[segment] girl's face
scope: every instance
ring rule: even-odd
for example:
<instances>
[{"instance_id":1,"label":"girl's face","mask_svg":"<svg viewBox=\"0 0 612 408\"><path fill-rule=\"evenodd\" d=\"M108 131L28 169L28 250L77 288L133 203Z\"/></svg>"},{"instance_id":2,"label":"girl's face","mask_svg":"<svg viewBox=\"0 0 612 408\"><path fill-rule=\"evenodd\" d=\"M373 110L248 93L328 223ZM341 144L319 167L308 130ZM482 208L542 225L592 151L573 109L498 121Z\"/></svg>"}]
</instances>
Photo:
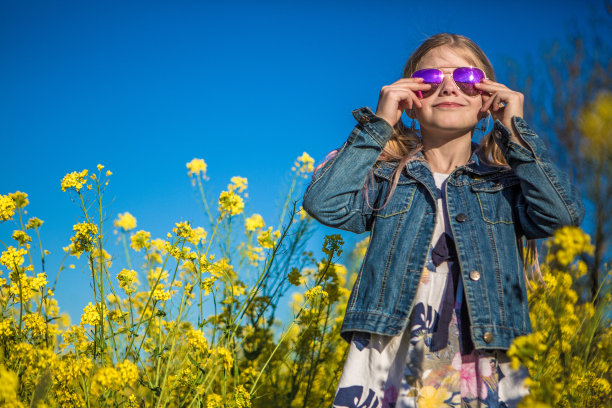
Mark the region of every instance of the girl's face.
<instances>
[{"instance_id":1,"label":"girl's face","mask_svg":"<svg viewBox=\"0 0 612 408\"><path fill-rule=\"evenodd\" d=\"M481 95L469 96L462 92L453 81L452 74L453 68L473 65L451 48L446 46L441 46L431 50L419 61L417 69L436 68L445 73L444 80L433 94L420 100L424 107L415 109L416 118L425 133L445 133L470 132L476 125L479 119L479 110L482 106L482 99Z\"/></svg>"}]
</instances>

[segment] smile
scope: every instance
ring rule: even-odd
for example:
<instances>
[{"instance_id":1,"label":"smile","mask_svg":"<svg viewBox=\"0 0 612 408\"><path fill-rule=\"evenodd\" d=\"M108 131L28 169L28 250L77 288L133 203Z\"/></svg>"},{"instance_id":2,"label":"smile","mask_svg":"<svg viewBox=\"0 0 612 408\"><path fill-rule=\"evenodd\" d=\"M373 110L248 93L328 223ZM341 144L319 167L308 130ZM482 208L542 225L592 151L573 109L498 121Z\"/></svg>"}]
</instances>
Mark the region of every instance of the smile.
<instances>
[{"instance_id":1,"label":"smile","mask_svg":"<svg viewBox=\"0 0 612 408\"><path fill-rule=\"evenodd\" d=\"M456 103L446 102L447 103L442 103L435 105L434 106L434 107L439 108L455 108L464 106Z\"/></svg>"}]
</instances>

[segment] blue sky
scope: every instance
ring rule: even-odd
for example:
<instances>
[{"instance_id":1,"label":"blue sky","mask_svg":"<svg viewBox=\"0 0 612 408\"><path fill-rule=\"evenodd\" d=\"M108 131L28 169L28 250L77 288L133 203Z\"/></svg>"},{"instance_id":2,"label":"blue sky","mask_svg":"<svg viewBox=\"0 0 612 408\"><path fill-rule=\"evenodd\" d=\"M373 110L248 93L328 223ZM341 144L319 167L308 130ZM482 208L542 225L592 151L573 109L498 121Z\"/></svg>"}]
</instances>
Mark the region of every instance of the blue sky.
<instances>
[{"instance_id":1,"label":"blue sky","mask_svg":"<svg viewBox=\"0 0 612 408\"><path fill-rule=\"evenodd\" d=\"M278 217L279 191L296 157L306 151L319 163L328 151L344 143L355 123L350 111L362 106L376 107L380 87L398 79L408 55L428 36L442 31L461 33L475 40L489 56L502 82L506 76L504 57L521 61L528 54L536 55L542 44L562 37L573 18L585 22L594 3L563 1L470 2L352 1L269 2L143 1L28 1L5 0L0 3L0 175L0 195L19 190L30 194L29 216L37 216L45 221L42 231L44 246L52 252L49 262L50 272L57 268L74 223L79 222L79 210L60 189L60 181L66 173L103 164L113 172L107 198L113 200L108 209L111 218L127 210L138 219L138 227L151 231L154 237L163 237L177 221L190 220L196 225L207 225L186 173L185 164L195 157L203 158L209 166L208 196L215 198L235 174L249 179L248 212L260 212L269 223ZM60 307L76 319L91 297L87 274L77 269L62 274L57 291ZM8 242L14 225L7 223L0 225L1 241ZM337 231L320 227L317 237ZM345 234L347 244L363 238Z\"/></svg>"}]
</instances>

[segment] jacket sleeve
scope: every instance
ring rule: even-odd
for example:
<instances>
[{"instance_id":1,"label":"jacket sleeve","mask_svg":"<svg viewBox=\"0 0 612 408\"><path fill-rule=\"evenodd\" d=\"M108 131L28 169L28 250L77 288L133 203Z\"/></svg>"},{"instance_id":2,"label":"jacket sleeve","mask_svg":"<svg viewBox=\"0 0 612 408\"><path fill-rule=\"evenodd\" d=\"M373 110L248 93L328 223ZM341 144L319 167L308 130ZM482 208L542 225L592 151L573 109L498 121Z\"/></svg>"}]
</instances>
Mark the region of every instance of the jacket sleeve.
<instances>
[{"instance_id":1,"label":"jacket sleeve","mask_svg":"<svg viewBox=\"0 0 612 408\"><path fill-rule=\"evenodd\" d=\"M366 181L367 174L376 162L383 148L392 135L393 129L387 121L374 115L370 108L366 107L353 110L353 115L358 122L346 141L334 157L315 173L303 197L303 207L305 211L324 225L358 233L371 230L372 218L372 211L370 207L375 205L378 198L378 186L373 178L369 184L367 191L370 208L366 203L366 199L363 187Z\"/></svg>"},{"instance_id":2,"label":"jacket sleeve","mask_svg":"<svg viewBox=\"0 0 612 408\"><path fill-rule=\"evenodd\" d=\"M516 116L511 119L520 136L529 147L529 150L511 140L511 132L498 120L494 123L493 136L496 143L500 148L507 162L520 181L522 194L519 198L517 205L518 214L521 226L527 239L544 238L552 235L556 229L568 225L579 226L584 218L585 210L578 191L570 182L567 174L555 165L543 141L528 125L522 118Z\"/></svg>"}]
</instances>

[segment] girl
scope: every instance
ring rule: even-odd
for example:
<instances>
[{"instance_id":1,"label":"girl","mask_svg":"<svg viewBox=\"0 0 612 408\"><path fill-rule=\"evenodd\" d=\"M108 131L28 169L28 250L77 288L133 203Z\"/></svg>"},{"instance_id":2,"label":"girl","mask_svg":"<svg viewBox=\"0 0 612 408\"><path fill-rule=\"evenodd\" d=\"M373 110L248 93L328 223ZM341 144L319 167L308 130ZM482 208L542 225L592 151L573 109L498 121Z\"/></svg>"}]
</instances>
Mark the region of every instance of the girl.
<instances>
[{"instance_id":1,"label":"girl","mask_svg":"<svg viewBox=\"0 0 612 408\"><path fill-rule=\"evenodd\" d=\"M303 208L322 224L358 233L370 231L370 243L348 303L340 335L351 344L334 401L334 407L513 407L528 391L523 381L528 374L524 367L512 371L506 351L515 337L531 333L526 288L525 258L534 259L534 239L551 236L555 229L565 225L580 225L585 213L577 192L564 173L554 165L541 139L523 120L523 95L495 81L491 62L474 42L463 36L443 33L427 39L408 59L401 79L381 89L375 115L368 107L352 111L358 123L343 146L317 168L303 198ZM495 123L480 145L471 142L478 124L490 115ZM408 129L400 119L404 110L413 122ZM530 255L523 255L523 239L529 240Z\"/></svg>"}]
</instances>

